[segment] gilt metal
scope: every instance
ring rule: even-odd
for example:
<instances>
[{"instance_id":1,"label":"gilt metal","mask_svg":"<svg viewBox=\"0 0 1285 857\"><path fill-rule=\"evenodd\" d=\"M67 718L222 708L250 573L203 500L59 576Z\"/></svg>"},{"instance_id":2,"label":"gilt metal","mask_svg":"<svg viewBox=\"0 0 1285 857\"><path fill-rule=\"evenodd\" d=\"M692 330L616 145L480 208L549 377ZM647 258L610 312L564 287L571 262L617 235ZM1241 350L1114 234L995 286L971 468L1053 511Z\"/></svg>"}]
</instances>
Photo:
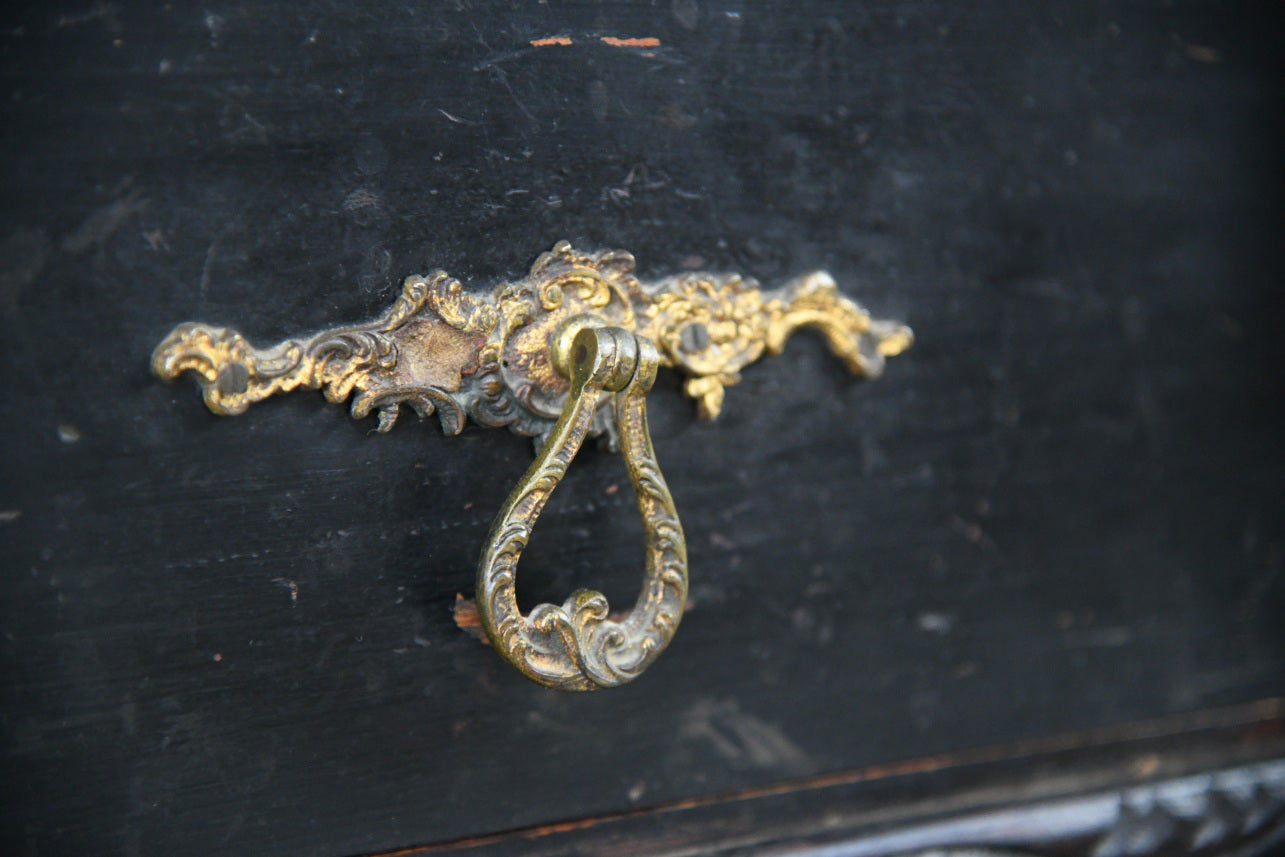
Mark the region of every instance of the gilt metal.
<instances>
[{"instance_id":1,"label":"gilt metal","mask_svg":"<svg viewBox=\"0 0 1285 857\"><path fill-rule=\"evenodd\" d=\"M278 392L320 388L332 403L352 399L351 414L358 419L377 412L379 432L391 429L405 404L422 417L436 412L445 434L459 434L467 420L536 437L539 453L495 520L478 568L477 605L484 628L495 646L513 665L538 683L569 691L615 686L636 677L667 646L681 618L687 591L687 561L681 526L649 439L644 398L660 365L685 373L685 393L696 400L701 418L714 419L721 410L726 388L740 380L740 370L763 355L780 353L791 333L802 327L816 327L854 375L878 377L886 359L910 347L913 333L900 323L873 319L863 307L842 295L828 273L809 272L770 292L736 274L686 273L644 284L634 276L634 258L621 250L582 254L563 241L537 259L526 279L499 285L489 297L472 295L445 272L407 278L399 300L374 323L340 327L259 349L234 330L197 323L180 324L155 350L151 368L165 380L194 371L209 409L231 416ZM540 512L586 437L601 435L624 455L643 518L647 547L643 592L626 617L614 619L602 594L578 590L561 606L541 604L524 617L514 595L517 562Z\"/></svg>"}]
</instances>

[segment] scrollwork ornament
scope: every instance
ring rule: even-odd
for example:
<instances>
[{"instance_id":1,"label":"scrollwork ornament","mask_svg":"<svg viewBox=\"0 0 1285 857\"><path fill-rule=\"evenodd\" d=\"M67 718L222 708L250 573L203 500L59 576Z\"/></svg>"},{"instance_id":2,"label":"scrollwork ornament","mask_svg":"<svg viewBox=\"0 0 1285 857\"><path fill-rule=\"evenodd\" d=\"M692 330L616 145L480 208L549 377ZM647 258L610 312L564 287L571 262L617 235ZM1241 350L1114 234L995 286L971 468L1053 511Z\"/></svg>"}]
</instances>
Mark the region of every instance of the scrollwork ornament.
<instances>
[{"instance_id":1,"label":"scrollwork ornament","mask_svg":"<svg viewBox=\"0 0 1285 857\"><path fill-rule=\"evenodd\" d=\"M913 334L903 324L873 319L863 307L843 295L826 272L812 272L769 292L737 274L689 273L645 284L636 278L634 256L618 250L585 253L562 241L537 258L526 278L497 286L489 296L475 295L444 271L406 278L400 298L379 318L258 349L233 329L198 323L180 324L156 347L152 370L166 380L192 371L210 410L232 416L277 393L319 388L332 403L348 401L354 418L377 414L379 432L393 428L404 404L422 417L436 413L445 434L458 434L468 419L536 438L537 458L497 517L479 565L477 606L484 627L503 656L531 679L558 689L587 690L619 685L636 677L666 648L681 620L689 578L682 527L648 435L644 397L661 365L686 374L684 389L707 420L719 416L727 387L739 382L741 370L764 354L778 354L795 330L816 327L852 373L877 378L886 359L910 346ZM598 592L575 591L562 605L542 604L525 617L516 605L516 567L536 519L585 439L602 435L626 460L644 524L646 555L642 591L629 613L617 618Z\"/></svg>"}]
</instances>

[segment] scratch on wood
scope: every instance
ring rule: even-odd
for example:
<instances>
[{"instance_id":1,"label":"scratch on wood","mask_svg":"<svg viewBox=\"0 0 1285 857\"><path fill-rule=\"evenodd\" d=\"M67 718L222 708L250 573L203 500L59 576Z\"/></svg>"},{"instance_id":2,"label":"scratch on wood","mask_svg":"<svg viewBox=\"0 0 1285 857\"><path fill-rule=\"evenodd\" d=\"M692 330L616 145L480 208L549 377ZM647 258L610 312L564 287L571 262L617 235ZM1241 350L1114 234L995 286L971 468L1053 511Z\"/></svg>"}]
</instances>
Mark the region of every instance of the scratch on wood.
<instances>
[{"instance_id":1,"label":"scratch on wood","mask_svg":"<svg viewBox=\"0 0 1285 857\"><path fill-rule=\"evenodd\" d=\"M807 772L815 767L809 756L777 727L741 710L735 699L719 700L699 700L683 714L680 735L684 740L707 744L726 761L740 767L774 768L797 774Z\"/></svg>"},{"instance_id":2,"label":"scratch on wood","mask_svg":"<svg viewBox=\"0 0 1285 857\"><path fill-rule=\"evenodd\" d=\"M48 240L44 229L20 227L0 244L0 306L13 310L17 308L20 297L24 290L40 276L48 258Z\"/></svg>"},{"instance_id":3,"label":"scratch on wood","mask_svg":"<svg viewBox=\"0 0 1285 857\"><path fill-rule=\"evenodd\" d=\"M538 121L534 114L527 108L519 98L509 82L507 75L502 68L495 67L495 74L501 83L508 92L516 105L523 114L534 123L538 125Z\"/></svg>"},{"instance_id":4,"label":"scratch on wood","mask_svg":"<svg viewBox=\"0 0 1285 857\"><path fill-rule=\"evenodd\" d=\"M106 241L122 226L130 216L141 211L147 207L149 200L144 198L141 190L135 189L125 196L98 210L85 219L77 229L63 240L60 248L65 252L78 255Z\"/></svg>"},{"instance_id":5,"label":"scratch on wood","mask_svg":"<svg viewBox=\"0 0 1285 857\"><path fill-rule=\"evenodd\" d=\"M221 233L210 244L205 255L198 287L198 293L203 304L206 298L206 293L210 280L210 271L219 242L222 237Z\"/></svg>"},{"instance_id":6,"label":"scratch on wood","mask_svg":"<svg viewBox=\"0 0 1285 857\"><path fill-rule=\"evenodd\" d=\"M87 12L76 14L63 14L59 16L54 25L55 29L61 29L91 22L95 20L112 18L116 9L108 4L97 4Z\"/></svg>"},{"instance_id":7,"label":"scratch on wood","mask_svg":"<svg viewBox=\"0 0 1285 857\"><path fill-rule=\"evenodd\" d=\"M477 124L477 121L468 120L454 115L441 108L437 108L438 112L450 121L454 123L472 126Z\"/></svg>"}]
</instances>

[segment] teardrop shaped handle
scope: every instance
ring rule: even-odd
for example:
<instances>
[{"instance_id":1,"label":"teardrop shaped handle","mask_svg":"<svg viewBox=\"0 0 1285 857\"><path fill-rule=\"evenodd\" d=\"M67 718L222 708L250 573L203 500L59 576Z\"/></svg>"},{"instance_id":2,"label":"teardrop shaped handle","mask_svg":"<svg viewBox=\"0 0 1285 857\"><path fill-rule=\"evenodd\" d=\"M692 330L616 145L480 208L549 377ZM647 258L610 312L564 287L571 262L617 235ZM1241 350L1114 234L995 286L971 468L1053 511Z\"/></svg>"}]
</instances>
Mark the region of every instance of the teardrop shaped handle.
<instances>
[{"instance_id":1,"label":"teardrop shaped handle","mask_svg":"<svg viewBox=\"0 0 1285 857\"><path fill-rule=\"evenodd\" d=\"M672 639L685 607L688 585L686 548L680 521L654 453L648 429L645 396L655 379L659 358L652 340L615 327L586 327L554 344L556 366L565 367L572 386L559 418L540 453L505 502L492 527L479 563L476 602L482 625L496 649L518 670L538 683L561 690L591 690L616 686L634 679L654 661ZM578 589L561 605L541 604L523 616L516 601L517 564L541 511L584 441L603 396L613 396L621 449L636 495L645 535L645 569L642 590L627 617L612 618L606 598L599 592Z\"/></svg>"}]
</instances>

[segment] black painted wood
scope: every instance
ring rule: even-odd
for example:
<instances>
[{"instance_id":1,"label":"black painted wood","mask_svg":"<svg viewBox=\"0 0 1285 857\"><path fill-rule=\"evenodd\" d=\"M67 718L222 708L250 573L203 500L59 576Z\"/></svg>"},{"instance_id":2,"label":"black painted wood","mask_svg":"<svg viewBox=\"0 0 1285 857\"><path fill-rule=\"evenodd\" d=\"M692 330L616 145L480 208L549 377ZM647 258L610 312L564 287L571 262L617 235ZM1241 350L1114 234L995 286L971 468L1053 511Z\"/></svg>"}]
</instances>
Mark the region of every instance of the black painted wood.
<instances>
[{"instance_id":1,"label":"black painted wood","mask_svg":"<svg viewBox=\"0 0 1285 857\"><path fill-rule=\"evenodd\" d=\"M0 347L3 351L0 646L4 774L0 834L4 852L355 854L640 807L797 777L1285 694L1280 299L1280 27L1263 6L1203 3L677 3L649 5L134 4L10 9L0 19ZM515 275L558 239L632 250L649 277L696 265L778 280L820 266L878 314L907 320L920 340L877 384L854 383L813 338L748 371L716 423L699 423L670 376L650 396L654 440L689 534L694 604L671 649L640 682L605 694L561 695L530 685L451 621L493 513L529 460L529 442L493 429L450 438L410 421L383 437L315 394L299 393L227 421L207 414L189 383L167 388L146 373L149 351L177 321L230 323L261 342L376 313L395 296L401 277L441 266L481 288ZM619 461L583 453L523 559L527 603L593 584L619 603L632 596L640 543ZM659 48L614 47L602 37L658 39Z\"/></svg>"},{"instance_id":2,"label":"black painted wood","mask_svg":"<svg viewBox=\"0 0 1285 857\"><path fill-rule=\"evenodd\" d=\"M1045 739L1014 754L993 746L891 765L835 773L730 795L707 796L647 809L436 844L398 853L415 857L518 853L535 857L558 855L795 855L799 857L887 857L931 854L935 857L1017 857L1054 854L1093 857L1175 857L1190 854L1266 857L1277 854L1285 840L1285 760L1262 761L1264 753L1282 753L1280 705L1259 704L1112 728L1079 736L1074 749L1059 748L1062 738ZM1239 753L1256 760L1251 765L1235 765Z\"/></svg>"}]
</instances>

